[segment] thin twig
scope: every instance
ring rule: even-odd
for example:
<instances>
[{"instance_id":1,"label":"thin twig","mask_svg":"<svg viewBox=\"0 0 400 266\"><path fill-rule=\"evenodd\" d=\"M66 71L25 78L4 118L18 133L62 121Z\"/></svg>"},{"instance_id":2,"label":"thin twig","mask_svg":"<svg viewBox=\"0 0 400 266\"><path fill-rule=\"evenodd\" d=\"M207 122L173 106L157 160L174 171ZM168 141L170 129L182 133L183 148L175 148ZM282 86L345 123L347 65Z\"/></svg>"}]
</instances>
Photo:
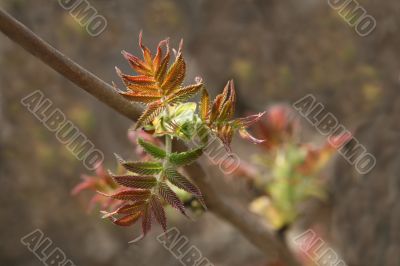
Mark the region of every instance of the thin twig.
<instances>
[{"instance_id":1,"label":"thin twig","mask_svg":"<svg viewBox=\"0 0 400 266\"><path fill-rule=\"evenodd\" d=\"M108 84L70 59L36 35L25 26L1 9L0 10L0 30L12 40L23 48L72 82L116 111L134 121L139 117L141 110L139 107L129 102L114 92L113 88ZM260 219L252 214L246 209L228 202L218 195L209 182L203 169L197 162L187 167L187 172L197 184L203 193L207 204L210 210L217 215L233 225L251 242L267 255L268 261L274 261L278 260L289 266L294 266L299 265L291 252Z\"/></svg>"}]
</instances>

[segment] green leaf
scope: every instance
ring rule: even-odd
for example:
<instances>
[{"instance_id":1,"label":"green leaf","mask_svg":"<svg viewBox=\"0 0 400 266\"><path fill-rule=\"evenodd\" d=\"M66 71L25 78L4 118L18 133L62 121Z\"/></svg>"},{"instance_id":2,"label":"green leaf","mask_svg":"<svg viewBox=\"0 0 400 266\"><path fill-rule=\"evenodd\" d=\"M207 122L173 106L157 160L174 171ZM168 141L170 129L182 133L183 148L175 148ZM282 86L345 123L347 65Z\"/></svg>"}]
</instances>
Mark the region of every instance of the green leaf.
<instances>
[{"instance_id":1,"label":"green leaf","mask_svg":"<svg viewBox=\"0 0 400 266\"><path fill-rule=\"evenodd\" d=\"M203 147L202 147L189 151L178 153L171 153L171 155L169 157L169 161L177 166L181 166L190 164L196 160L202 155L203 151Z\"/></svg>"},{"instance_id":2,"label":"green leaf","mask_svg":"<svg viewBox=\"0 0 400 266\"><path fill-rule=\"evenodd\" d=\"M149 142L144 141L142 138L139 138L138 140L138 144L149 154L153 157L157 159L164 159L166 156L166 152L155 145Z\"/></svg>"},{"instance_id":3,"label":"green leaf","mask_svg":"<svg viewBox=\"0 0 400 266\"><path fill-rule=\"evenodd\" d=\"M120 164L126 169L131 172L141 175L151 175L160 173L162 169L162 164L159 162L145 162L137 161L127 162L122 159L122 158L115 154L116 157Z\"/></svg>"},{"instance_id":4,"label":"green leaf","mask_svg":"<svg viewBox=\"0 0 400 266\"><path fill-rule=\"evenodd\" d=\"M133 172L137 174L141 174L148 175L157 174L161 172L162 168L162 164L158 162L143 162L137 161L139 162L126 162L123 164L122 165L129 171Z\"/></svg>"}]
</instances>

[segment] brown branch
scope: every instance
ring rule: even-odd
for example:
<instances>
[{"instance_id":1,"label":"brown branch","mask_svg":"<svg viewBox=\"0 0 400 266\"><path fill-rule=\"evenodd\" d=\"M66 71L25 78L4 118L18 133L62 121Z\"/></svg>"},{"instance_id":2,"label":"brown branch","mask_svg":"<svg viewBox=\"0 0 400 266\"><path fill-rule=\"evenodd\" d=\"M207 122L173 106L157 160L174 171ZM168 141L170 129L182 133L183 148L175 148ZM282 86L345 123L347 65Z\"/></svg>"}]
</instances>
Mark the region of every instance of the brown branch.
<instances>
[{"instance_id":1,"label":"brown branch","mask_svg":"<svg viewBox=\"0 0 400 266\"><path fill-rule=\"evenodd\" d=\"M0 30L12 40L56 71L87 92L116 111L134 121L140 116L141 109L126 100L114 92L113 88L108 84L64 55L56 49L41 39L26 27L0 8ZM210 210L234 226L243 233L245 237L267 255L269 261L274 261L279 260L289 266L299 265L289 250L259 218L253 215L245 208L236 206L220 197L209 183L204 171L199 164L195 163L186 168L189 174L196 182L203 193Z\"/></svg>"}]
</instances>

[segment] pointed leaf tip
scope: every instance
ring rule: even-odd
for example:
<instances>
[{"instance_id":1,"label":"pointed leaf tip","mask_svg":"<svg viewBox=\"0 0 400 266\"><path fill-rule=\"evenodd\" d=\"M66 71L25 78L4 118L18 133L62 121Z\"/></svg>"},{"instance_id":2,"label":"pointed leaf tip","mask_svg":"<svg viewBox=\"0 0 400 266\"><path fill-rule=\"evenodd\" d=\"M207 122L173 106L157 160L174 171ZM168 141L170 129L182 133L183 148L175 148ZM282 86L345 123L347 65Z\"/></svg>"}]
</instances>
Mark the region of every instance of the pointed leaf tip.
<instances>
[{"instance_id":1,"label":"pointed leaf tip","mask_svg":"<svg viewBox=\"0 0 400 266\"><path fill-rule=\"evenodd\" d=\"M123 159L122 158L122 157L116 153L113 153L115 157L118 162L118 163L122 164L126 161Z\"/></svg>"},{"instance_id":2,"label":"pointed leaf tip","mask_svg":"<svg viewBox=\"0 0 400 266\"><path fill-rule=\"evenodd\" d=\"M178 50L177 56L178 56L182 53L184 40L182 39L184 38L181 38Z\"/></svg>"},{"instance_id":3,"label":"pointed leaf tip","mask_svg":"<svg viewBox=\"0 0 400 266\"><path fill-rule=\"evenodd\" d=\"M122 72L116 65L115 67L116 73L120 76L122 76Z\"/></svg>"},{"instance_id":4,"label":"pointed leaf tip","mask_svg":"<svg viewBox=\"0 0 400 266\"><path fill-rule=\"evenodd\" d=\"M265 142L265 140L259 139L256 138L249 133L246 129L242 128L243 129L239 129L239 133L242 138L247 140L255 144L260 144L264 142Z\"/></svg>"},{"instance_id":5,"label":"pointed leaf tip","mask_svg":"<svg viewBox=\"0 0 400 266\"><path fill-rule=\"evenodd\" d=\"M128 242L130 244L134 244L138 242L143 239L145 235L142 233L141 235L134 239Z\"/></svg>"},{"instance_id":6,"label":"pointed leaf tip","mask_svg":"<svg viewBox=\"0 0 400 266\"><path fill-rule=\"evenodd\" d=\"M164 159L166 156L166 152L162 149L155 145L142 139L143 138L138 138L138 144L149 154L153 157L157 159Z\"/></svg>"}]
</instances>

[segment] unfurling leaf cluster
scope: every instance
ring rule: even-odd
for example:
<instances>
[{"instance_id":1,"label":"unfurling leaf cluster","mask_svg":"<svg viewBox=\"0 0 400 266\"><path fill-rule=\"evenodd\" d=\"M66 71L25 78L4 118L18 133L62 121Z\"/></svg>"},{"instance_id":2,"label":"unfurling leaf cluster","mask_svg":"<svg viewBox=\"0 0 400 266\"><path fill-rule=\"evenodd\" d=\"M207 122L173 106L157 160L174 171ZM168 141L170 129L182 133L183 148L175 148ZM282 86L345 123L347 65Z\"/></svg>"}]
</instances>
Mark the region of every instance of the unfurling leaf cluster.
<instances>
[{"instance_id":1,"label":"unfurling leaf cluster","mask_svg":"<svg viewBox=\"0 0 400 266\"><path fill-rule=\"evenodd\" d=\"M142 238L150 231L153 218L166 230L167 222L164 206L169 205L187 217L184 204L176 191L180 190L189 193L206 209L206 205L201 192L194 182L184 175L180 168L196 161L202 154L205 146L198 147L184 152L176 152L172 150L173 139L177 138L187 142L195 136L199 128L206 129L207 138L214 136L220 139L229 150L234 133L238 131L241 136L255 143L263 142L249 135L246 128L259 120L263 113L258 114L243 118L234 118L236 97L233 81L229 81L221 93L211 102L208 91L199 77L193 85L183 85L186 69L186 64L183 57L183 44L182 40L172 63L168 39L161 41L158 45L155 55L144 45L140 33L139 38L139 45L143 54L143 60L125 51L121 52L137 75L124 74L118 67L116 71L127 90L120 90L114 85L115 90L124 97L133 102L143 104L145 108L134 128L139 132L146 132L151 134L155 137L165 137L165 146L138 137L137 143L147 155L146 160L138 161L127 161L116 155L119 164L126 170L121 174L108 173L119 187L111 193L99 192L103 195L120 203L112 210L103 212L105 218L109 218L116 224L122 226L132 225L141 219L142 229L142 235L134 241ZM188 101L194 96L201 92L201 99L199 104Z\"/></svg>"},{"instance_id":2,"label":"unfurling leaf cluster","mask_svg":"<svg viewBox=\"0 0 400 266\"><path fill-rule=\"evenodd\" d=\"M151 228L152 217L166 230L167 221L164 209L164 205L168 204L186 216L187 214L183 202L175 192L174 186L191 194L206 208L202 194L198 187L178 170L177 167L189 164L201 156L202 152L201 148L179 153L170 153L151 143L139 138L138 143L143 149L143 150L154 158L148 161L126 161L116 154L117 161L125 168L126 173L122 175L118 175L110 174L115 183L124 188L111 194L102 193L103 195L112 199L122 201L121 206L110 212L104 212L104 218L110 218L116 225L125 226L131 225L141 218L143 234L134 241L138 240L145 236Z\"/></svg>"}]
</instances>

